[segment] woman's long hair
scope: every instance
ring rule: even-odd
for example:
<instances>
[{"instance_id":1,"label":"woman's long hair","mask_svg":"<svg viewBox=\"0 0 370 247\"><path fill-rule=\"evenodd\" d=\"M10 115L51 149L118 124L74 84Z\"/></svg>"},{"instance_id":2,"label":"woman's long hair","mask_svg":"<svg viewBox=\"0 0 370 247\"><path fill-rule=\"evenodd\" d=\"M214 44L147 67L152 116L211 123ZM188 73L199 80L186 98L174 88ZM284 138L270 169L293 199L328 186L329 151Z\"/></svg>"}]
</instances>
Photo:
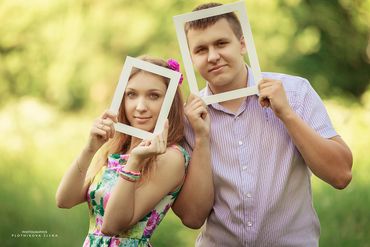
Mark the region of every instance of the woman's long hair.
<instances>
[{"instance_id":1,"label":"woman's long hair","mask_svg":"<svg viewBox=\"0 0 370 247\"><path fill-rule=\"evenodd\" d=\"M100 169L107 164L107 158L109 154L118 153L124 154L129 150L131 141L131 136L121 133L116 131L115 136L102 146L97 154L97 158L94 163L89 169L86 177L87 181L91 182L93 178ZM168 117L169 122L169 126L167 142L167 147L181 142L184 137L184 124L183 120L184 112L182 95L178 86L172 103ZM142 171L142 176L145 180L149 177L155 162L156 162L156 155L146 161ZM166 68L170 68L167 62L162 59L150 57L145 55L137 58ZM129 124L125 113L124 96L119 110L118 117L118 122L125 124ZM133 68L130 75L130 78L139 73L143 73L143 70ZM170 81L168 78L163 77L163 81L165 82L167 89Z\"/></svg>"}]
</instances>

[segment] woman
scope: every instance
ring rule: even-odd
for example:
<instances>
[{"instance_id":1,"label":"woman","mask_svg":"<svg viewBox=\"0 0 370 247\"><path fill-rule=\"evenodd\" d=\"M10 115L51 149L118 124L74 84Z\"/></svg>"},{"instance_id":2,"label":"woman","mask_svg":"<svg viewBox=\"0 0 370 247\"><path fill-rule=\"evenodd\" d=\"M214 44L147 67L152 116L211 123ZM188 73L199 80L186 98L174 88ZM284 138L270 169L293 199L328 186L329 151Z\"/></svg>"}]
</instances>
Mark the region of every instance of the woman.
<instances>
[{"instance_id":1,"label":"woman","mask_svg":"<svg viewBox=\"0 0 370 247\"><path fill-rule=\"evenodd\" d=\"M114 123L118 121L140 129L153 132L170 79L134 68L131 73L119 112L117 116L108 111L104 112L94 123L90 131L89 140L78 157L71 165L61 181L56 196L57 206L63 208L70 208L80 203L87 201L89 206L90 220L89 232L83 246L150 246L149 240L153 232L171 206L180 191L189 159L187 152L179 144L183 138L183 104L179 88L178 88L162 133L149 140L143 140L120 133L114 131ZM179 71L179 64L174 60L167 61L142 56L141 59L164 67ZM96 162L90 167L93 157L98 152Z\"/></svg>"}]
</instances>

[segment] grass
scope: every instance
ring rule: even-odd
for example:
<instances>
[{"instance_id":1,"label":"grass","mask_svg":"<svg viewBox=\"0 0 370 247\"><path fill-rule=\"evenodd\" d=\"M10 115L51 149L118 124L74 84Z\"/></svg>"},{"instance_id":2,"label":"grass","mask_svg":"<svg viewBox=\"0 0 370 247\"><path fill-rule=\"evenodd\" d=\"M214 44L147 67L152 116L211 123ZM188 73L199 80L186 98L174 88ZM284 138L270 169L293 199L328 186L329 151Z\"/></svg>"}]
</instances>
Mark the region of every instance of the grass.
<instances>
[{"instance_id":1,"label":"grass","mask_svg":"<svg viewBox=\"0 0 370 247\"><path fill-rule=\"evenodd\" d=\"M51 108L31 99L27 99L3 108L0 114L0 127L3 131L3 141L0 145L0 176L1 182L0 191L1 199L0 210L1 214L0 237L2 246L27 246L31 247L42 246L81 246L88 230L88 215L86 203L69 210L56 208L54 195L61 176L87 138L87 132L94 117L88 114L68 115L56 112ZM370 212L369 207L370 203L369 182L368 178L370 174L368 148L370 144L370 132L368 128L370 121L370 103L362 105L344 103L338 100L331 100L326 102L335 127L352 149L354 156L353 179L349 187L342 191L336 190L316 178L313 178L314 204L321 222L321 233L320 246L370 246ZM154 246L193 246L198 232L185 228L173 213L169 213L153 236L152 240ZM24 231L28 230L35 231L47 231L46 236L37 237L16 237ZM364 102L370 102L366 97Z\"/></svg>"}]
</instances>

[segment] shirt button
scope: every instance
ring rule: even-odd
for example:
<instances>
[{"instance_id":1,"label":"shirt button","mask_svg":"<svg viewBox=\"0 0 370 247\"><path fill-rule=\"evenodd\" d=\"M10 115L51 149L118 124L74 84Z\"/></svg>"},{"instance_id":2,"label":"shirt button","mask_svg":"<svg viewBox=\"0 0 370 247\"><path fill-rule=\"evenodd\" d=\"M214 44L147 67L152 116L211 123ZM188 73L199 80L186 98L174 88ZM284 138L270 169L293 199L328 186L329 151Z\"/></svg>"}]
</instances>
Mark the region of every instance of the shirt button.
<instances>
[{"instance_id":1,"label":"shirt button","mask_svg":"<svg viewBox=\"0 0 370 247\"><path fill-rule=\"evenodd\" d=\"M251 193L248 193L246 194L247 198L251 198L252 197Z\"/></svg>"},{"instance_id":2,"label":"shirt button","mask_svg":"<svg viewBox=\"0 0 370 247\"><path fill-rule=\"evenodd\" d=\"M248 227L251 227L252 226L252 222L248 221L247 224Z\"/></svg>"},{"instance_id":3,"label":"shirt button","mask_svg":"<svg viewBox=\"0 0 370 247\"><path fill-rule=\"evenodd\" d=\"M247 166L242 166L242 170L246 170L247 168Z\"/></svg>"},{"instance_id":4,"label":"shirt button","mask_svg":"<svg viewBox=\"0 0 370 247\"><path fill-rule=\"evenodd\" d=\"M241 145L244 143L241 141L239 141L238 144Z\"/></svg>"}]
</instances>

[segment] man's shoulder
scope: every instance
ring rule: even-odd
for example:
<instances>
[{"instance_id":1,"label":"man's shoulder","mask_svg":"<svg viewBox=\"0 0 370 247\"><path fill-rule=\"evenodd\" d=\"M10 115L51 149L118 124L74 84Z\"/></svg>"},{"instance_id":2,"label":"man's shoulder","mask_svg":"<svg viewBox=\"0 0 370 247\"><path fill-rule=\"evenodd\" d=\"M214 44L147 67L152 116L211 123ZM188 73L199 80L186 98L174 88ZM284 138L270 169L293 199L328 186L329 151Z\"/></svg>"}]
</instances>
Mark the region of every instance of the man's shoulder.
<instances>
[{"instance_id":1,"label":"man's shoulder","mask_svg":"<svg viewBox=\"0 0 370 247\"><path fill-rule=\"evenodd\" d=\"M298 76L290 75L282 73L268 72L262 72L262 77L264 78L268 78L272 79L279 80L282 82L284 87L286 91L297 92L301 92L305 90L307 90L308 85L310 84L308 80L302 77Z\"/></svg>"}]
</instances>

